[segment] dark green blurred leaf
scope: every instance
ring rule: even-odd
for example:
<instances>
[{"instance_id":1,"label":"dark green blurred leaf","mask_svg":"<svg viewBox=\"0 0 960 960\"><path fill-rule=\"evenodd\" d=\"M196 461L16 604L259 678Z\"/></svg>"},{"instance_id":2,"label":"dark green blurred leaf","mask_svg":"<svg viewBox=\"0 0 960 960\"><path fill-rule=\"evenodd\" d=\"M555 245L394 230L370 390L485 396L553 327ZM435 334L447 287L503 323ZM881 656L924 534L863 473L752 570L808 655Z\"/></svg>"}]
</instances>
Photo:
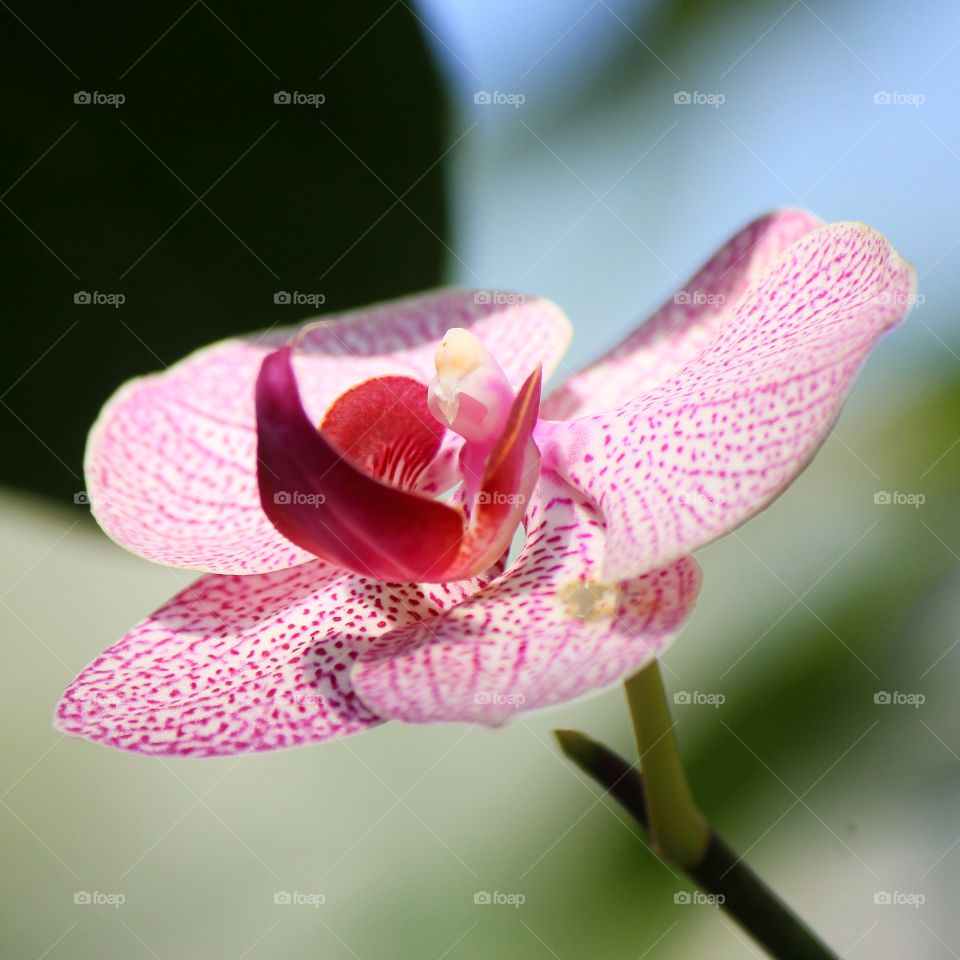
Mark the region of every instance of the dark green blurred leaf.
<instances>
[{"instance_id":1,"label":"dark green blurred leaf","mask_svg":"<svg viewBox=\"0 0 960 960\"><path fill-rule=\"evenodd\" d=\"M316 308L273 305L277 290L323 294L326 310L341 309L435 285L442 277L446 224L439 159L444 149L444 99L416 18L405 5L368 1L334 6L299 2L217 8L202 1L185 9L183 4L120 7L114 4L32 4L3 14L2 50L6 147L0 159L0 256L7 345L0 362L4 455L0 480L68 499L82 487L81 455L85 433L105 398L128 377L172 363L196 347L230 334L298 320ZM324 94L321 107L274 104L276 91ZM77 291L125 295L123 307L73 304ZM73 103L77 91L124 94L122 107Z\"/></svg>"}]
</instances>

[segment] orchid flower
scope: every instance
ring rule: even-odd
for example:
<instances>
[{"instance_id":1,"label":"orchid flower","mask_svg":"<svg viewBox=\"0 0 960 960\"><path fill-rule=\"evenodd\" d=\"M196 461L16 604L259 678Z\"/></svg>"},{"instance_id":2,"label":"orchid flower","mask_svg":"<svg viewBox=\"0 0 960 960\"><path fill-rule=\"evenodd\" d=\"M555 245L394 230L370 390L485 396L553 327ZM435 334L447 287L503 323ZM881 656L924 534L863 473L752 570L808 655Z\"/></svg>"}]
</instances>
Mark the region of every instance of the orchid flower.
<instances>
[{"instance_id":1,"label":"orchid flower","mask_svg":"<svg viewBox=\"0 0 960 960\"><path fill-rule=\"evenodd\" d=\"M618 346L541 401L541 379L558 369L571 329L560 309L545 300L444 290L340 315L302 329L228 340L205 348L164 372L129 382L109 401L91 431L85 460L88 494L99 524L116 542L150 561L205 573L94 661L66 690L56 714L62 732L145 754L204 756L270 750L357 733L385 721L502 723L517 712L565 702L639 671L668 646L693 610L700 578L692 552L745 521L781 493L815 455L870 348L907 311L914 288L914 271L879 234L858 223L822 224L807 212L788 210L761 217L734 236L678 294ZM519 528L526 538L514 560L507 552Z\"/></svg>"}]
</instances>

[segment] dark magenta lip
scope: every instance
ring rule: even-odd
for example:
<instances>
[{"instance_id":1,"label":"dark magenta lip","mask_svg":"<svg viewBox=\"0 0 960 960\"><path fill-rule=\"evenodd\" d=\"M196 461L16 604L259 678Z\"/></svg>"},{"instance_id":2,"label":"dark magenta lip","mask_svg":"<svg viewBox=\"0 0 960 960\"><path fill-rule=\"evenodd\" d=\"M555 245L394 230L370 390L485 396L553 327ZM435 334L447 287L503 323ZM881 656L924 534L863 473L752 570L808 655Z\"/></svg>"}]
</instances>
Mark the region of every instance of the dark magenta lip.
<instances>
[{"instance_id":1,"label":"dark magenta lip","mask_svg":"<svg viewBox=\"0 0 960 960\"><path fill-rule=\"evenodd\" d=\"M293 369L291 347L283 347L264 358L256 385L257 473L261 505L266 515L285 538L322 559L361 574L387 581L438 581L471 577L483 571L474 569L479 558L497 549L502 539L506 550L523 513L503 508L506 503L526 500L537 477L528 477L531 450L539 458L532 436L539 409L541 374L539 367L525 382L513 404L504 433L491 451L481 486L486 495L468 517L463 510L380 480L343 453L325 432L312 423L303 407Z\"/></svg>"}]
</instances>

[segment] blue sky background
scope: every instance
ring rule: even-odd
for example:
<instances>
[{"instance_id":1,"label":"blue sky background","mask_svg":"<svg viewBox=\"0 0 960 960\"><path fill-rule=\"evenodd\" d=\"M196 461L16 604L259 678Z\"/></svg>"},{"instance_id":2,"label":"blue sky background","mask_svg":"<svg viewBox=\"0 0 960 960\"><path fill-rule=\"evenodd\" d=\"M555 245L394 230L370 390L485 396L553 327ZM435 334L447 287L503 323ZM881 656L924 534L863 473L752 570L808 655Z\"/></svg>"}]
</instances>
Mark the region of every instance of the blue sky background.
<instances>
[{"instance_id":1,"label":"blue sky background","mask_svg":"<svg viewBox=\"0 0 960 960\"><path fill-rule=\"evenodd\" d=\"M436 53L449 77L455 105L451 139L464 136L451 153L453 206L457 224L450 267L457 283L528 290L560 302L580 328L572 360L590 357L671 293L726 236L751 217L774 206L803 205L827 220L859 219L888 234L902 254L917 263L924 299L888 362L955 372L957 258L960 254L960 119L955 96L960 84L960 6L944 3L829 4L792 0L752 9L748 16L726 15L722 4L668 44L658 41L658 5L605 2L457 3L423 0ZM613 83L603 74L615 57L627 58L647 73L635 83ZM475 90L522 93L527 99L521 107L473 105ZM721 107L673 104L678 90L724 95ZM874 103L875 94L885 92L923 103ZM579 97L585 87L594 91L587 104Z\"/></svg>"}]
</instances>

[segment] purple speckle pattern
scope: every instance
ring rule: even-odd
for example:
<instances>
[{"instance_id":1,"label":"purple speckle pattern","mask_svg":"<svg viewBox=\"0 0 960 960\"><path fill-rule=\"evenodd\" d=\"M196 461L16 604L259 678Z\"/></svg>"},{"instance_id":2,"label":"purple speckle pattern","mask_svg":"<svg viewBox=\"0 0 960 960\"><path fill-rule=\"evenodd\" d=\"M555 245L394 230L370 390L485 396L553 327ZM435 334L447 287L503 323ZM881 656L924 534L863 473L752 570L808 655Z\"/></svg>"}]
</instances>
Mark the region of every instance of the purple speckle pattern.
<instances>
[{"instance_id":1,"label":"purple speckle pattern","mask_svg":"<svg viewBox=\"0 0 960 960\"><path fill-rule=\"evenodd\" d=\"M270 523L260 507L255 468L254 384L264 357L290 338L293 328L256 338L232 339L201 350L162 373L129 382L106 404L88 439L85 464L87 491L94 514L105 531L119 544L151 561L206 572L248 574L276 571L309 561L313 556L285 540ZM333 317L308 335L295 363L303 403L317 424L336 397L365 378L392 374L409 375L425 383L432 377L435 342L452 326L471 327L497 357L516 388L541 361L547 371L556 366L570 339L569 322L556 306L533 297L503 306L468 291L443 290ZM436 469L453 461L457 444L447 443Z\"/></svg>"},{"instance_id":2,"label":"purple speckle pattern","mask_svg":"<svg viewBox=\"0 0 960 960\"><path fill-rule=\"evenodd\" d=\"M206 575L168 602L87 667L62 696L55 722L62 732L127 750L153 755L213 756L270 750L357 733L380 722L380 718L358 699L351 682L351 666L374 639L388 632L432 620L485 583L481 580L427 586L390 584L366 579L315 561L285 571L248 576Z\"/></svg>"},{"instance_id":3,"label":"purple speckle pattern","mask_svg":"<svg viewBox=\"0 0 960 960\"><path fill-rule=\"evenodd\" d=\"M151 755L221 756L289 747L354 734L388 719L422 722L444 720L500 724L518 711L560 702L610 683L647 662L673 638L692 609L699 585L698 569L691 557L614 587L596 583L605 530L598 514L585 498L549 476L543 476L529 512L527 543L509 571L492 571L492 578L444 584L389 584L345 573L317 560L282 572L247 576L205 575L136 627L88 666L64 693L55 721L62 732L123 749Z\"/></svg>"},{"instance_id":4,"label":"purple speckle pattern","mask_svg":"<svg viewBox=\"0 0 960 960\"><path fill-rule=\"evenodd\" d=\"M757 218L729 240L679 292L675 295L612 350L566 381L543 402L541 414L546 420L565 420L614 408L633 399L673 377L714 339L719 329L731 315L747 287L793 243L822 223L811 213L797 209L784 209Z\"/></svg>"},{"instance_id":5,"label":"purple speckle pattern","mask_svg":"<svg viewBox=\"0 0 960 960\"><path fill-rule=\"evenodd\" d=\"M602 584L599 579L606 537L602 518L590 501L547 473L543 475L526 520L527 538L520 555L504 575L431 620L382 635L371 644L354 667L353 686L365 704L380 716L409 722L470 721L498 726L520 712L560 703L612 683L641 668L669 644L692 611L699 587L699 568L690 557L619 584Z\"/></svg>"},{"instance_id":6,"label":"purple speckle pattern","mask_svg":"<svg viewBox=\"0 0 960 960\"><path fill-rule=\"evenodd\" d=\"M912 266L900 258L881 235L858 223L837 223L814 230L789 247L750 285L708 345L671 380L614 409L562 423L544 424L538 435L546 465L599 506L609 531L603 573L605 580L624 580L685 555L742 523L776 497L805 467L828 432L861 365L879 336L902 319L912 304L915 280Z\"/></svg>"}]
</instances>

